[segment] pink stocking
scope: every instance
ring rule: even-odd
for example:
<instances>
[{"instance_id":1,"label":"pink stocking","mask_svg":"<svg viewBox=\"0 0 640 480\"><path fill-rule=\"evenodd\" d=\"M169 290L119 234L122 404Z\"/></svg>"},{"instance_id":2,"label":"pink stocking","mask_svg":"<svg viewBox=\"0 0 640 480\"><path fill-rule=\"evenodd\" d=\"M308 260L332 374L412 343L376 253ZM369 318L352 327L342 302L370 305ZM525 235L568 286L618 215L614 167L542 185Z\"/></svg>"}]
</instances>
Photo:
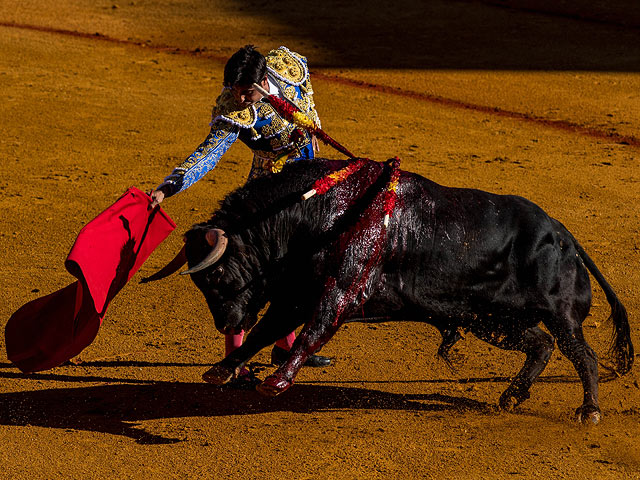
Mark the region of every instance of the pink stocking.
<instances>
[{"instance_id":1,"label":"pink stocking","mask_svg":"<svg viewBox=\"0 0 640 480\"><path fill-rule=\"evenodd\" d=\"M238 334L229 335L225 335L225 357L227 356L235 350L242 345L244 334L244 330L243 330ZM250 374L249 373L248 369L244 368L243 367L239 374L240 377Z\"/></svg>"},{"instance_id":2,"label":"pink stocking","mask_svg":"<svg viewBox=\"0 0 640 480\"><path fill-rule=\"evenodd\" d=\"M232 335L225 335L225 357L227 356L235 350L242 345L244 334L244 330L242 330L241 333Z\"/></svg>"}]
</instances>

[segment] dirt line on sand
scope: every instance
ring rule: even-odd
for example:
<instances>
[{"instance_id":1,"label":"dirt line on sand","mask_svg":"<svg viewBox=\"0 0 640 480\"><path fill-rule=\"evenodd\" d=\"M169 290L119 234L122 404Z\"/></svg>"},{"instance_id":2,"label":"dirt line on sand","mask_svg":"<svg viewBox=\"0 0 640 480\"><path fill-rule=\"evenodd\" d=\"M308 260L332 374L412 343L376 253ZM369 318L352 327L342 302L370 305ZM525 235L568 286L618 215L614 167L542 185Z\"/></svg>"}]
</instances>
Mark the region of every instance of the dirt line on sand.
<instances>
[{"instance_id":1,"label":"dirt line on sand","mask_svg":"<svg viewBox=\"0 0 640 480\"><path fill-rule=\"evenodd\" d=\"M485 113L494 116L536 124L541 126L579 135L635 147L640 147L640 139L633 136L621 134L592 127L579 125L567 120L555 120L524 113L502 109L497 107L475 104L424 92L418 92L390 86L366 82L337 75L327 74L314 70L313 75L326 81L356 88L371 90L388 95L404 97L440 105L446 107ZM191 50L173 46L153 44L149 42L119 39L99 33L88 33L50 27L10 22L0 22L0 27L4 27L43 32L133 46L175 54L206 58L224 64L228 58L198 49Z\"/></svg>"},{"instance_id":2,"label":"dirt line on sand","mask_svg":"<svg viewBox=\"0 0 640 480\"><path fill-rule=\"evenodd\" d=\"M314 77L354 87L378 91L386 94L400 96L442 105L448 107L474 111L500 117L534 123L546 127L612 142L636 147L640 147L640 139L633 136L618 134L620 133L598 129L593 127L583 126L567 120L554 120L520 112L507 110L491 106L475 104L439 96L434 94L412 91L394 87L370 83L345 77L314 72Z\"/></svg>"}]
</instances>

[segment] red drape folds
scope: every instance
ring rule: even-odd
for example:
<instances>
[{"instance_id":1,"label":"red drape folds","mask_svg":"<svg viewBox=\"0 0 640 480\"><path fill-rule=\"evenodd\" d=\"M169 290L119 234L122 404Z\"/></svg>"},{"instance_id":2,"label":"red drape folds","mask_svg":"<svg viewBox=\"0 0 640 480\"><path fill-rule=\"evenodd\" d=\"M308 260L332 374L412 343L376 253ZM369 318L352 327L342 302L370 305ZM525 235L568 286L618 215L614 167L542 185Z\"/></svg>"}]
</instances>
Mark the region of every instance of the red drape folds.
<instances>
[{"instance_id":1,"label":"red drape folds","mask_svg":"<svg viewBox=\"0 0 640 480\"><path fill-rule=\"evenodd\" d=\"M159 207L149 209L151 200L146 194L132 186L112 205L94 219L81 230L65 262L65 268L79 280L63 289L25 304L10 317L5 329L7 356L19 369L26 373L41 371L55 367L77 355L94 340L110 302L140 267L152 252L175 228L175 222Z\"/></svg>"}]
</instances>

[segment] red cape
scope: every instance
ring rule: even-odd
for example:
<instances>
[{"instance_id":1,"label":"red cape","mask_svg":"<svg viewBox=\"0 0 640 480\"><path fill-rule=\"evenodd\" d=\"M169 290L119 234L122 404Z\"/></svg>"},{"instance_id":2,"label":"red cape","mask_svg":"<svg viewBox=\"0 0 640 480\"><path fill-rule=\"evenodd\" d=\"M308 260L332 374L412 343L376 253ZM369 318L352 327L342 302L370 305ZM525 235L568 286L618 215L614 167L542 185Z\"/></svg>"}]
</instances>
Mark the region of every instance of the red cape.
<instances>
[{"instance_id":1,"label":"red cape","mask_svg":"<svg viewBox=\"0 0 640 480\"><path fill-rule=\"evenodd\" d=\"M94 340L110 302L134 274L158 245L172 232L176 225L166 213L158 207L150 209L151 198L135 187L131 187L122 197L83 228L80 232L65 262L65 268L79 280L58 291L25 304L10 317L5 329L6 350L9 360L25 373L40 371L55 367L77 355Z\"/></svg>"}]
</instances>

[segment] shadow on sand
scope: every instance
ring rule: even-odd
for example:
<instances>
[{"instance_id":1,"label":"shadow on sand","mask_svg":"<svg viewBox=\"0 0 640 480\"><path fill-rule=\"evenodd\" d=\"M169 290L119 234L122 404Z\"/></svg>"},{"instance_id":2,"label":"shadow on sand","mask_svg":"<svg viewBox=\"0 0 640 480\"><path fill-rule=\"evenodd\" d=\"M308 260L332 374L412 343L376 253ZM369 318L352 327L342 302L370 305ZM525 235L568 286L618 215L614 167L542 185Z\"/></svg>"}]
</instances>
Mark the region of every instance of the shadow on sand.
<instances>
[{"instance_id":1,"label":"shadow on sand","mask_svg":"<svg viewBox=\"0 0 640 480\"><path fill-rule=\"evenodd\" d=\"M638 71L640 71L640 4L635 0L606 1L597 0L426 0L417 2L412 0L353 2L330 0L323 2L307 0L283 0L275 3L262 0L236 0L228 14L237 17L245 15L261 17L267 25L277 26L282 41L301 52L313 56L312 67L442 69ZM254 41L260 38L259 32L247 32ZM220 32L211 32L213 38Z\"/></svg>"},{"instance_id":2,"label":"shadow on sand","mask_svg":"<svg viewBox=\"0 0 640 480\"><path fill-rule=\"evenodd\" d=\"M375 409L417 411L451 411L470 410L489 413L494 411L494 407L484 403L460 397L436 394L421 394L403 395L362 388L297 384L284 395L274 398L266 398L253 391L232 390L201 383L157 382L143 385L122 384L8 393L0 395L0 424L16 426L30 425L51 428L82 430L125 436L133 439L142 444L176 443L182 440L153 434L136 426L136 422L162 418L195 417L208 417L257 414L271 412L285 412L306 413L350 409Z\"/></svg>"},{"instance_id":3,"label":"shadow on sand","mask_svg":"<svg viewBox=\"0 0 640 480\"><path fill-rule=\"evenodd\" d=\"M65 367L65 373L46 373L26 374L16 371L11 363L0 363L0 378L77 383L89 383L104 382L109 384L99 386L56 388L44 390L15 392L0 394L0 425L30 426L91 431L129 437L142 444L177 443L182 439L169 438L147 432L135 424L139 421L185 417L210 417L258 414L272 412L307 413L340 410L374 409L431 412L447 411L452 412L472 411L484 414L496 413L496 405L463 397L436 393L414 394L398 394L349 385L408 383L437 384L510 383L509 377L478 377L455 379L431 379L404 381L382 380L334 380L325 382L297 383L284 394L275 398L267 398L253 391L214 386L204 383L196 383L134 379L112 376L84 374L89 368L166 367L208 367L208 364L111 360L105 361L85 362L78 368L83 374L74 374L74 366ZM577 376L556 375L540 377L538 383L574 383L579 381ZM250 366L259 371L268 365L256 363ZM616 378L608 375L600 380L607 381Z\"/></svg>"}]
</instances>

